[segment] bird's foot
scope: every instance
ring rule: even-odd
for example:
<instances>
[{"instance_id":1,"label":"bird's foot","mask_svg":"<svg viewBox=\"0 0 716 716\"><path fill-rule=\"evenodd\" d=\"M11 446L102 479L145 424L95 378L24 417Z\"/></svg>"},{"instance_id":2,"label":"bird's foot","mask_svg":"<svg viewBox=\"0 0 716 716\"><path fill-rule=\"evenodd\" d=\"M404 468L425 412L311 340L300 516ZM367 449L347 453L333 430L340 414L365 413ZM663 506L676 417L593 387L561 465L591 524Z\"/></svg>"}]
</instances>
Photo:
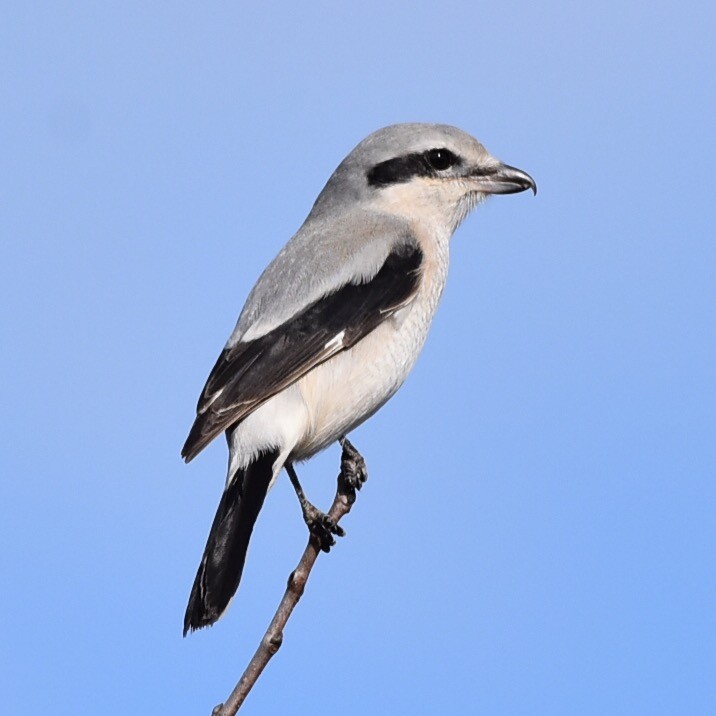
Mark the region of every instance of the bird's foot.
<instances>
[{"instance_id":1,"label":"bird's foot","mask_svg":"<svg viewBox=\"0 0 716 716\"><path fill-rule=\"evenodd\" d=\"M364 458L346 437L342 437L338 440L342 448L341 467L341 473L338 480L342 482L345 490L351 503L355 501L356 494L356 490L360 490L367 479L367 470Z\"/></svg>"},{"instance_id":2,"label":"bird's foot","mask_svg":"<svg viewBox=\"0 0 716 716\"><path fill-rule=\"evenodd\" d=\"M345 531L333 519L306 500L302 505L303 516L307 526L311 535L316 541L320 549L325 552L329 552L331 547L336 543L334 535L341 537L345 535Z\"/></svg>"}]
</instances>

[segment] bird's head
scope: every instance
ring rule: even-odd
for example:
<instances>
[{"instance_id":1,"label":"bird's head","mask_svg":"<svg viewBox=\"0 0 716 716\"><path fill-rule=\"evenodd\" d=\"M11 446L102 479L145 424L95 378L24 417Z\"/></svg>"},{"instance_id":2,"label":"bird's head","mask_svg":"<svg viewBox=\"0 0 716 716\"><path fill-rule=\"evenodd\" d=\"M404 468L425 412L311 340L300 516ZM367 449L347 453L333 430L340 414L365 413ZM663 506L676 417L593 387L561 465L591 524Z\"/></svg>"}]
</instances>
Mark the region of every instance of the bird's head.
<instances>
[{"instance_id":1,"label":"bird's head","mask_svg":"<svg viewBox=\"0 0 716 716\"><path fill-rule=\"evenodd\" d=\"M412 123L394 125L378 130L359 143L336 170L316 202L313 212L359 204L414 221L426 221L453 231L472 208L492 194L509 194L531 189L536 193L536 184L529 174L498 161L472 136L454 127L446 125Z\"/></svg>"}]
</instances>

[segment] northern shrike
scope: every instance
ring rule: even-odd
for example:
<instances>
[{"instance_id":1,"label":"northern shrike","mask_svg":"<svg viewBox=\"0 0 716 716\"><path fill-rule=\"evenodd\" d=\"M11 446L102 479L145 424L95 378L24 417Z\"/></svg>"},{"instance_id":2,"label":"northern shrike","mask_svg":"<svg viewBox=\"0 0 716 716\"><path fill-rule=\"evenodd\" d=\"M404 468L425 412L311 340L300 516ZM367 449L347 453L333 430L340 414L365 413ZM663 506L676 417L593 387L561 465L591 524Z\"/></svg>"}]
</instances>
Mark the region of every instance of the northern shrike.
<instances>
[{"instance_id":1,"label":"northern shrike","mask_svg":"<svg viewBox=\"0 0 716 716\"><path fill-rule=\"evenodd\" d=\"M413 123L386 127L365 138L340 164L319 195L304 224L267 267L251 291L236 326L209 377L198 402L197 415L181 454L188 462L223 431L230 447L226 484L192 589L184 621L184 633L212 624L221 616L239 585L251 532L270 486L285 467L298 494L307 523L326 550L341 529L329 523L304 497L292 464L309 458L338 439L355 460L356 488L365 477L361 458L344 436L378 410L400 387L418 358L445 284L449 260L449 239L467 213L489 195L514 193L537 188L531 176L492 157L477 140L453 126Z\"/></svg>"}]
</instances>

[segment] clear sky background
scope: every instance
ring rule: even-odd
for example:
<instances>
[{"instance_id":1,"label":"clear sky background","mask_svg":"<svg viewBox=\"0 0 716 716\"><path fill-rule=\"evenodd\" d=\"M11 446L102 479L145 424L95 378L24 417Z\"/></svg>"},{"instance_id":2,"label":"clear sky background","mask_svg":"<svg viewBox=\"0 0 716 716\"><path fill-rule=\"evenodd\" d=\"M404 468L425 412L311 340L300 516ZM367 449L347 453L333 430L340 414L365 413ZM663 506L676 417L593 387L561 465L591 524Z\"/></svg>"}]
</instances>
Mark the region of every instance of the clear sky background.
<instances>
[{"instance_id":1,"label":"clear sky background","mask_svg":"<svg viewBox=\"0 0 716 716\"><path fill-rule=\"evenodd\" d=\"M299 226L330 173L359 140L378 127L400 121L445 121L476 135L497 157L534 175L540 194L497 197L472 215L453 238L450 280L424 353L400 394L352 437L367 459L371 477L345 524L348 534L329 556L322 555L277 655L245 706L246 714L471 714L712 714L716 700L716 208L716 17L711 3L364 2L349 9L336 3L93 2L4 4L0 19L0 253L2 409L0 707L3 713L206 714L227 695L258 642L307 539L298 506L285 476L271 493L257 526L241 588L227 615L214 628L181 639L183 610L224 481L225 447L220 439L187 468L178 457L201 387L260 271ZM300 470L311 499L327 507L333 494L339 455L334 447Z\"/></svg>"}]
</instances>

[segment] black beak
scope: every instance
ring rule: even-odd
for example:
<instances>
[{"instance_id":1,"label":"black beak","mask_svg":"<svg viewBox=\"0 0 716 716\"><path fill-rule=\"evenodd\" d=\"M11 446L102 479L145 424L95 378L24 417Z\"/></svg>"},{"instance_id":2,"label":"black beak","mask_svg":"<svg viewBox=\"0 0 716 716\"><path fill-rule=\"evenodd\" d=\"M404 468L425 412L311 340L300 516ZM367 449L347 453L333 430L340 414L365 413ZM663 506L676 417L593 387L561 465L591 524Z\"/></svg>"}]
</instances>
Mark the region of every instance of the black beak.
<instances>
[{"instance_id":1,"label":"black beak","mask_svg":"<svg viewBox=\"0 0 716 716\"><path fill-rule=\"evenodd\" d=\"M533 178L525 172L509 165L499 164L498 166L487 169L480 168L471 174L471 178L474 182L476 191L491 194L507 194L518 193L531 188L535 196L538 189Z\"/></svg>"}]
</instances>

